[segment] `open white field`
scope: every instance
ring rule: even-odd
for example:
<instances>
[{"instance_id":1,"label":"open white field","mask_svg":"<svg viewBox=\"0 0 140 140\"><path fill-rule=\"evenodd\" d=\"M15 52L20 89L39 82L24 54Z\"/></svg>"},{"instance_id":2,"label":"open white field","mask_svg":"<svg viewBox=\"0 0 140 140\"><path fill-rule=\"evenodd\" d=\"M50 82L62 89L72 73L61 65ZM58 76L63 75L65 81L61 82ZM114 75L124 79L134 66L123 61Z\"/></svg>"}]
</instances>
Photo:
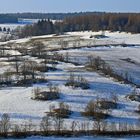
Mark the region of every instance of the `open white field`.
<instances>
[{"instance_id":1,"label":"open white field","mask_svg":"<svg viewBox=\"0 0 140 140\"><path fill-rule=\"evenodd\" d=\"M41 119L45 114L45 112L49 111L49 106L52 105L56 105L56 107L59 102L63 102L66 103L70 106L72 113L69 119L65 119L68 123L74 121L72 120L83 121L88 121L88 119L82 116L81 116L80 112L84 111L85 108L87 104L90 100L94 100L98 97L103 98L111 98L112 94L116 94L118 97L118 102L119 106L118 109L114 109L112 112L112 117L108 119L114 121L126 121L131 122L138 121L140 115L134 112L137 107L140 104L136 102L132 102L125 98L125 96L129 94L133 91L133 87L115 82L112 80L108 78L106 78L94 72L89 72L85 71L82 67L78 67L71 64L61 63L56 67L60 70L59 71L53 72L49 72L45 73L46 77L49 81L50 82L58 86L61 91L61 98L57 100L53 101L40 101L32 100L31 97L33 96L32 91L33 87L22 87L24 88L16 87L2 88L0 92L0 104L1 102L0 110L1 114L6 113L7 113L11 116L14 121L24 122L25 120L27 121L31 119L33 122L38 124L38 126ZM77 69L73 72L77 75L81 75L89 81L90 85L90 89L86 90L83 90L79 88L78 89L74 89L69 87L64 86L70 74L70 73L73 69ZM48 83L44 84L39 84L33 85L44 88L44 90L47 90L47 87Z\"/></svg>"}]
</instances>

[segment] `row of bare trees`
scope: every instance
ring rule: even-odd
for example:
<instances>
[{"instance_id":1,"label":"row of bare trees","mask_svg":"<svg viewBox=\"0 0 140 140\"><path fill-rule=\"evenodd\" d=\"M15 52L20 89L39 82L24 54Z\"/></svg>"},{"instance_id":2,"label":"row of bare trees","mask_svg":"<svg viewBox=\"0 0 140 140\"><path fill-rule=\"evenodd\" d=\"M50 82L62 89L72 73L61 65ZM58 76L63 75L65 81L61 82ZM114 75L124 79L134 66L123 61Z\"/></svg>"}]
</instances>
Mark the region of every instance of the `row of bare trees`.
<instances>
[{"instance_id":1,"label":"row of bare trees","mask_svg":"<svg viewBox=\"0 0 140 140\"><path fill-rule=\"evenodd\" d=\"M0 136L3 137L24 137L32 135L42 135L46 136L55 135L67 136L85 135L113 135L111 136L118 135L118 136L122 135L126 136L127 135L140 135L140 123L138 122L128 123L127 121L125 122L120 121L116 122L110 122L104 119L99 121L100 120L90 121L75 121L77 120L71 121L70 121L68 126L65 120L61 115L62 112L57 112L57 114L54 114L54 113L51 109L51 112L50 112L43 117L42 118L39 126L33 124L33 123L30 119L30 121L23 124L13 124L10 120L10 116L7 114L3 114L0 121ZM61 110L68 110L67 105L65 105L62 103L58 106L61 107Z\"/></svg>"},{"instance_id":2,"label":"row of bare trees","mask_svg":"<svg viewBox=\"0 0 140 140\"><path fill-rule=\"evenodd\" d=\"M95 58L93 56L89 56L88 59L88 61L87 68L91 70L100 71L106 76L109 76L121 82L123 82L127 84L131 84L136 86L140 86L138 85L134 82L134 80L130 74L129 75L127 71L123 73L119 73L113 69L110 65L100 58L99 56Z\"/></svg>"}]
</instances>

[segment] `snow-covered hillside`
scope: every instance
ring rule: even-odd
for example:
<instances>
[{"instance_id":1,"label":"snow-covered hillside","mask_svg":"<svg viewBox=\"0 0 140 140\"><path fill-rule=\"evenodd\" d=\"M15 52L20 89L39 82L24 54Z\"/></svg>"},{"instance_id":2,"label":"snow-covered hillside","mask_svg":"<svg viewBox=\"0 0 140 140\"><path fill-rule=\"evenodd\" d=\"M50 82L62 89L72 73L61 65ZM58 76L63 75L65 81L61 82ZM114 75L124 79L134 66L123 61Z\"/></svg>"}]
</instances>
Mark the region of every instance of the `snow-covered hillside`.
<instances>
[{"instance_id":1,"label":"snow-covered hillside","mask_svg":"<svg viewBox=\"0 0 140 140\"><path fill-rule=\"evenodd\" d=\"M59 103L62 102L66 103L70 108L72 113L69 117L64 119L66 129L70 129L72 121L77 121L79 125L83 123L89 123L89 129L92 129L94 120L91 119L82 115L82 112L84 112L87 105L91 100L96 101L98 98L103 99L111 99L113 95L117 96L117 108L111 109L109 113L110 117L105 120L111 123L120 123L137 124L139 121L140 115L137 111L139 107L139 101L131 101L128 97L134 90L140 94L140 89L131 84L126 84L124 81L120 82L113 78L103 74L101 71L87 69L88 59L90 55L94 58L100 57L103 60L117 73L122 73L130 75L134 83L140 85L140 34L136 34L113 32L114 33L107 31L104 33L105 38L95 38L99 35L103 34L102 32L73 32L58 36L52 35L33 37L16 40L14 40L1 44L0 73L3 74L10 71L13 75L12 74L12 79L20 80L22 78L22 71L19 75L15 75L15 64L22 65L21 69L23 68L23 64L27 61L31 61L35 62L34 64L39 66L44 62L44 58L32 54L37 52L32 50L37 46L33 46L35 40L45 44L42 53L50 56L54 56L51 61L55 60L56 64L47 63L46 65L49 67L55 66L56 70L54 71L51 69L45 72L42 72L37 69L34 73L39 77L45 77L48 81L44 83L39 82L30 86L13 86L1 85L0 92L0 115L2 116L3 113L8 113L11 118L11 122L14 123L21 124L32 120L32 123L38 128L40 124L41 119L49 110L51 106L55 105L55 107L58 107ZM33 90L37 87L41 88L44 91L48 91L50 83L56 86L60 89L60 98L52 101L47 101L33 100ZM81 76L88 81L89 85L89 89L85 90L81 88L74 88L66 86L66 84L71 73L72 73L76 76ZM54 57L58 55L65 58L64 60L60 59L56 61ZM14 59L18 57L18 62ZM65 59L67 59L67 63ZM32 63L30 62L30 66Z\"/></svg>"}]
</instances>

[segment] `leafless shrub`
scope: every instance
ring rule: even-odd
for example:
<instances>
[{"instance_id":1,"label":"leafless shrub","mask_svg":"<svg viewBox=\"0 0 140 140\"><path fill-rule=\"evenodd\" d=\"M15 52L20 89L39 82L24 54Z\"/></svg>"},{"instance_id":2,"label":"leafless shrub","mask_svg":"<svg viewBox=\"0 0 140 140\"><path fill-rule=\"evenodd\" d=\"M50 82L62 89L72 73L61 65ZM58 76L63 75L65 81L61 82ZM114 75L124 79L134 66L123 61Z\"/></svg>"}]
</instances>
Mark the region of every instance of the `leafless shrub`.
<instances>
[{"instance_id":1,"label":"leafless shrub","mask_svg":"<svg viewBox=\"0 0 140 140\"><path fill-rule=\"evenodd\" d=\"M102 110L99 106L98 102L96 102L92 100L87 104L87 105L84 112L82 112L82 115L89 117L93 117L92 118L97 120L98 119L105 119L109 116L107 111L106 110Z\"/></svg>"},{"instance_id":2,"label":"leafless shrub","mask_svg":"<svg viewBox=\"0 0 140 140\"><path fill-rule=\"evenodd\" d=\"M76 76L72 73L71 73L66 84L64 85L66 86L70 86L74 88L82 87L80 88L84 89L89 89L89 84L87 80L81 76L78 76L76 79Z\"/></svg>"},{"instance_id":3,"label":"leafless shrub","mask_svg":"<svg viewBox=\"0 0 140 140\"><path fill-rule=\"evenodd\" d=\"M53 86L51 83L49 86L49 91L41 91L38 87L33 90L33 92L34 96L30 99L38 100L42 100L43 101L48 100L52 100L59 99L60 95L60 91L58 87L57 86Z\"/></svg>"},{"instance_id":4,"label":"leafless shrub","mask_svg":"<svg viewBox=\"0 0 140 140\"><path fill-rule=\"evenodd\" d=\"M63 118L68 118L71 113L69 105L66 104L62 102L60 102L58 108L54 109L53 112L56 116Z\"/></svg>"},{"instance_id":5,"label":"leafless shrub","mask_svg":"<svg viewBox=\"0 0 140 140\"><path fill-rule=\"evenodd\" d=\"M2 115L0 123L0 131L3 135L4 136L6 137L7 136L11 126L10 119L9 115L5 113L5 114Z\"/></svg>"},{"instance_id":6,"label":"leafless shrub","mask_svg":"<svg viewBox=\"0 0 140 140\"><path fill-rule=\"evenodd\" d=\"M42 119L40 125L40 130L44 133L42 134L48 135L48 131L51 129L51 125L52 121L50 115L48 115L46 114Z\"/></svg>"}]
</instances>

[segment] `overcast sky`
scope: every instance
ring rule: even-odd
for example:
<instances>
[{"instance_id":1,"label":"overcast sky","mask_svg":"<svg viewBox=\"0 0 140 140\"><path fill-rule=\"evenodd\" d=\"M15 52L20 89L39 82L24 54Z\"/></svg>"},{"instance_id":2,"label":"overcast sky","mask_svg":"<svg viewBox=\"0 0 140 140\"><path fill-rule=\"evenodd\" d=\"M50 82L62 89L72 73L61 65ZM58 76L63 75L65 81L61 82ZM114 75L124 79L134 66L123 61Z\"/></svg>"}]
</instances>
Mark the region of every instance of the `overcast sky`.
<instances>
[{"instance_id":1,"label":"overcast sky","mask_svg":"<svg viewBox=\"0 0 140 140\"><path fill-rule=\"evenodd\" d=\"M115 12L140 12L140 0L0 0L0 13L8 13L13 12L11 13L20 12L50 12L48 13L55 12L69 12L92 11L96 11Z\"/></svg>"}]
</instances>

